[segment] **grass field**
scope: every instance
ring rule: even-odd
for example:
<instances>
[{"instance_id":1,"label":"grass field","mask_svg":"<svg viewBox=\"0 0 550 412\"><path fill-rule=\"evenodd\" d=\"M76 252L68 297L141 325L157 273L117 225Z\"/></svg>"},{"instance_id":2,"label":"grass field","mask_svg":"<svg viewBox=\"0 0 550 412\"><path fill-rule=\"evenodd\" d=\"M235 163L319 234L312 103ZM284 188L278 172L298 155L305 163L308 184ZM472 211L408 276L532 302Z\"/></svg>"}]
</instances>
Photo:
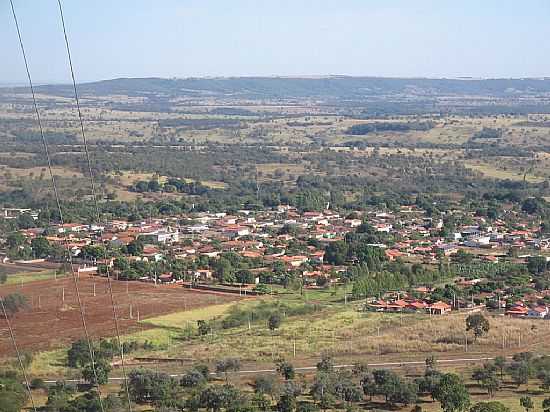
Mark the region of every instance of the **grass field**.
<instances>
[{"instance_id":1,"label":"grass field","mask_svg":"<svg viewBox=\"0 0 550 412\"><path fill-rule=\"evenodd\" d=\"M56 275L54 270L43 270L45 271L33 272L24 272L8 275L6 283L4 285L8 286L11 285L17 285L31 282L44 280L53 279ZM59 277L65 277L63 276L57 276ZM2 287L0 284L0 288Z\"/></svg>"}]
</instances>

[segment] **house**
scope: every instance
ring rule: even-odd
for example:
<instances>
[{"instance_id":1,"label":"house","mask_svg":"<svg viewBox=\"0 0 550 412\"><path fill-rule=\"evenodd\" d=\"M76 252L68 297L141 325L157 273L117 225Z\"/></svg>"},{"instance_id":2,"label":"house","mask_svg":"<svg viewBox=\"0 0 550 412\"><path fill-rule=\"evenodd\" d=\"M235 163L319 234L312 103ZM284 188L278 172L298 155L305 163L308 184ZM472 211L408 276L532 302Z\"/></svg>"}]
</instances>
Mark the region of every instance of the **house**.
<instances>
[{"instance_id":1,"label":"house","mask_svg":"<svg viewBox=\"0 0 550 412\"><path fill-rule=\"evenodd\" d=\"M230 225L232 226L227 226L223 231L223 235L229 238L234 238L242 236L246 236L250 234L250 229L247 227L236 225Z\"/></svg>"},{"instance_id":2,"label":"house","mask_svg":"<svg viewBox=\"0 0 550 412\"><path fill-rule=\"evenodd\" d=\"M444 302L440 301L439 301L432 304L427 307L427 312L431 314L440 315L442 315L447 314L451 312L451 306Z\"/></svg>"},{"instance_id":3,"label":"house","mask_svg":"<svg viewBox=\"0 0 550 412\"><path fill-rule=\"evenodd\" d=\"M548 307L542 305L540 306L533 307L528 309L527 317L531 318L535 318L542 319L549 315L549 311Z\"/></svg>"},{"instance_id":4,"label":"house","mask_svg":"<svg viewBox=\"0 0 550 412\"><path fill-rule=\"evenodd\" d=\"M15 208L2 208L4 209L0 209L1 210L0 215L1 216L5 219L14 219L21 215L26 214L30 215L34 220L38 220L39 211L35 211L31 209Z\"/></svg>"},{"instance_id":5,"label":"house","mask_svg":"<svg viewBox=\"0 0 550 412\"><path fill-rule=\"evenodd\" d=\"M384 252L389 261L393 261L398 258L405 256L406 256L406 253L404 253L398 250L394 249L386 249Z\"/></svg>"},{"instance_id":6,"label":"house","mask_svg":"<svg viewBox=\"0 0 550 412\"><path fill-rule=\"evenodd\" d=\"M382 232L389 233L390 231L393 227L393 225L384 223L380 223L382 224L377 224L376 223L375 228L377 232Z\"/></svg>"},{"instance_id":7,"label":"house","mask_svg":"<svg viewBox=\"0 0 550 412\"><path fill-rule=\"evenodd\" d=\"M285 263L293 267L298 267L309 260L307 256L281 256L280 259L281 260Z\"/></svg>"},{"instance_id":8,"label":"house","mask_svg":"<svg viewBox=\"0 0 550 412\"><path fill-rule=\"evenodd\" d=\"M427 310L425 309L429 306L426 302L415 300L407 303L406 308L407 309L412 311Z\"/></svg>"},{"instance_id":9,"label":"house","mask_svg":"<svg viewBox=\"0 0 550 412\"><path fill-rule=\"evenodd\" d=\"M529 313L529 309L527 308L521 303L522 304L516 304L506 310L505 314L508 316L515 317L525 317Z\"/></svg>"},{"instance_id":10,"label":"house","mask_svg":"<svg viewBox=\"0 0 550 412\"><path fill-rule=\"evenodd\" d=\"M169 243L174 243L179 241L179 232L177 229L167 228L148 228L137 235L138 237L143 238L147 241L151 241L157 243L162 243L164 244Z\"/></svg>"},{"instance_id":11,"label":"house","mask_svg":"<svg viewBox=\"0 0 550 412\"><path fill-rule=\"evenodd\" d=\"M440 252L445 256L449 256L457 253L459 249L458 249L457 245L453 244L441 244L436 247L436 251Z\"/></svg>"},{"instance_id":12,"label":"house","mask_svg":"<svg viewBox=\"0 0 550 412\"><path fill-rule=\"evenodd\" d=\"M170 283L174 281L172 273L167 273L159 276L158 277L158 281L161 283Z\"/></svg>"},{"instance_id":13,"label":"house","mask_svg":"<svg viewBox=\"0 0 550 412\"><path fill-rule=\"evenodd\" d=\"M212 271L207 269L201 269L194 271L193 276L193 278L196 280L202 281L206 281L212 279Z\"/></svg>"}]
</instances>

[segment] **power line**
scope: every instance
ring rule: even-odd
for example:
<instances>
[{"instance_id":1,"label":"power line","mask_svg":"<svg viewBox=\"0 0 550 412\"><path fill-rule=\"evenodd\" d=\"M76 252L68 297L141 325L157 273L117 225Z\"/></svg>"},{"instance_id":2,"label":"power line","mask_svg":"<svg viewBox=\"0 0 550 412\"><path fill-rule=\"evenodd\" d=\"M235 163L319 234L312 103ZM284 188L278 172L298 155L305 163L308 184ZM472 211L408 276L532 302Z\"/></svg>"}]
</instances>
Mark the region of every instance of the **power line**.
<instances>
[{"instance_id":1,"label":"power line","mask_svg":"<svg viewBox=\"0 0 550 412\"><path fill-rule=\"evenodd\" d=\"M101 216L99 206L90 154L86 137L82 114L71 55L70 48L65 22L61 0L58 0L58 4L65 42L69 65L73 86L75 99L82 137L85 150L86 158L89 174L91 189L91 193L95 208L97 225L101 224ZM120 336L120 330L112 286L112 280L110 274L109 265L106 265L107 271L108 286L110 297L117 340L121 362L121 366L124 378L124 383L127 399L129 412L132 412L131 401L129 390L124 358L124 351ZM107 262L107 251L105 247L104 257Z\"/></svg>"},{"instance_id":2,"label":"power line","mask_svg":"<svg viewBox=\"0 0 550 412\"><path fill-rule=\"evenodd\" d=\"M19 349L18 348L9 317L8 317L3 298L0 298L0 302L5 319L8 327L11 340L18 360L19 366L22 371L26 386L27 391L29 395L34 412L37 412L33 396L31 390L25 366L24 366Z\"/></svg>"},{"instance_id":3,"label":"power line","mask_svg":"<svg viewBox=\"0 0 550 412\"><path fill-rule=\"evenodd\" d=\"M36 99L34 88L27 58L15 9L13 4L13 0L10 0L10 3L15 24L17 31L20 47L25 65L29 86L31 91L33 104L48 166L50 176L58 211L60 223L63 227L64 223L63 214L56 180L53 173L52 164L47 141L44 134L41 118ZM83 330L86 338L94 377L98 392L100 405L102 412L105 412L101 396L101 392L98 381L93 348L87 326L82 302L79 290L77 277L74 271L72 255L68 243L68 239L65 235L65 244L67 251L68 261L72 275L82 323Z\"/></svg>"}]
</instances>

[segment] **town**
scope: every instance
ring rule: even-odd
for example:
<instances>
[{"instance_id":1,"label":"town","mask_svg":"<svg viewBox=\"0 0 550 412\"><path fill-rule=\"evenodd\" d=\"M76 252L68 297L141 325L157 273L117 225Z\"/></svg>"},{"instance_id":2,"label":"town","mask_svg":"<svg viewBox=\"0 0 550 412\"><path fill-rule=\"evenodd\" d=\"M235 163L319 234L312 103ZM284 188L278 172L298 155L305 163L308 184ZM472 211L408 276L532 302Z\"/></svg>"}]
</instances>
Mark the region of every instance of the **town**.
<instances>
[{"instance_id":1,"label":"town","mask_svg":"<svg viewBox=\"0 0 550 412\"><path fill-rule=\"evenodd\" d=\"M378 271L370 285L355 282L349 292L349 299L363 299L366 303L364 309L383 312L424 312L441 316L452 311L473 311L488 310L508 316L544 319L548 314L549 281L538 275L545 271L548 259L544 254L550 243L538 220L512 210L497 219L451 211L439 216L430 216L419 206L412 204L393 211L356 211L344 214L328 209L317 212L300 212L293 206L279 206L271 210L240 210L235 213L216 213L200 212L132 222L112 220L100 225L85 222L20 229L1 240L4 247L0 256L4 264L38 264L42 262L63 262L65 251L70 251L73 269L78 276L111 276L118 280L180 285L184 287L220 291L242 295L270 293L272 285L310 289L329 288L347 284L359 278L358 272L364 266ZM4 219L11 219L23 226L34 226L41 211L3 209ZM399 274L399 278L385 279L383 268Z\"/></svg>"}]
</instances>

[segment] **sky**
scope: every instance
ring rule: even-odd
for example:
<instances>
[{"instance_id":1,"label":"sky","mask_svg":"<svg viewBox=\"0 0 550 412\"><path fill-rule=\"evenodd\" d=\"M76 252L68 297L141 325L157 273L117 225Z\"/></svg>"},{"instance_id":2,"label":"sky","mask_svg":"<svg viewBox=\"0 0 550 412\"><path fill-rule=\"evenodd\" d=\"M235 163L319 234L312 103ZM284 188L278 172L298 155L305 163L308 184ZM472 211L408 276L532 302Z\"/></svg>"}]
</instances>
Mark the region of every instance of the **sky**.
<instances>
[{"instance_id":1,"label":"sky","mask_svg":"<svg viewBox=\"0 0 550 412\"><path fill-rule=\"evenodd\" d=\"M489 78L550 76L550 1L542 0L292 0L62 0L77 81L83 82L122 77L292 76L339 75L402 77L458 77L465 76ZM68 83L70 79L57 0L13 0L20 25L34 83ZM1 0L0 5L0 84L18 84L27 81L9 1Z\"/></svg>"}]
</instances>

